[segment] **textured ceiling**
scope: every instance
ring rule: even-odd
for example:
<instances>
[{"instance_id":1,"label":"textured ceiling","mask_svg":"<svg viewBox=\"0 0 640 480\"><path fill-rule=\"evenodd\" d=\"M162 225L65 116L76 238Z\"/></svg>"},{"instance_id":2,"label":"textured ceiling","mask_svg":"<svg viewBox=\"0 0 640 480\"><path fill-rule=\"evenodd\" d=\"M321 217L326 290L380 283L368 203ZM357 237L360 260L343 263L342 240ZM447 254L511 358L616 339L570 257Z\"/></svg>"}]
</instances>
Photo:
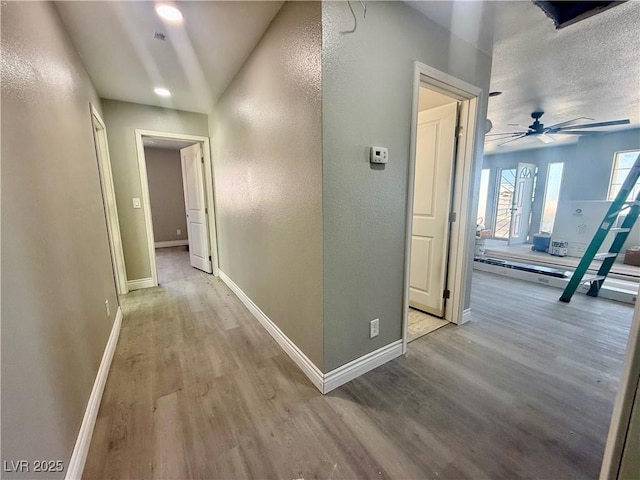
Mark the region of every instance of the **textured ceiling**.
<instances>
[{"instance_id":1,"label":"textured ceiling","mask_svg":"<svg viewBox=\"0 0 640 480\"><path fill-rule=\"evenodd\" d=\"M530 113L536 109L545 111L542 121L546 126L579 117L590 117L598 121L630 119L632 126L640 124L640 2L628 2L563 29L555 30L552 21L537 7L529 1L518 2L500 2L497 10L491 86L492 91L503 91L502 96L490 98L488 116L494 126L491 133L514 131L507 123L518 123L526 126L531 123ZM515 141L496 151L546 146L541 141L531 137ZM576 141L578 137L556 135L557 142L548 145ZM496 150L487 145L486 151Z\"/></svg>"},{"instance_id":2,"label":"textured ceiling","mask_svg":"<svg viewBox=\"0 0 640 480\"><path fill-rule=\"evenodd\" d=\"M236 1L226 2L179 2L178 6L184 15L184 23L176 25L165 23L155 14L153 2L66 1L55 3L101 97L204 113L209 112L213 103L222 93L255 46L282 5L281 1L249 2ZM153 87L166 87L174 94L165 100L153 93ZM155 32L166 33L166 41L154 40Z\"/></svg>"},{"instance_id":3,"label":"textured ceiling","mask_svg":"<svg viewBox=\"0 0 640 480\"><path fill-rule=\"evenodd\" d=\"M188 146L192 145L197 142L192 141L174 140L163 138L144 136L143 139L143 143L144 147L154 148L158 148L172 150L179 150Z\"/></svg>"},{"instance_id":4,"label":"textured ceiling","mask_svg":"<svg viewBox=\"0 0 640 480\"><path fill-rule=\"evenodd\" d=\"M491 54L493 45L495 10L502 3L482 0L453 0L441 1L406 1L407 4L466 41L486 53Z\"/></svg>"}]
</instances>

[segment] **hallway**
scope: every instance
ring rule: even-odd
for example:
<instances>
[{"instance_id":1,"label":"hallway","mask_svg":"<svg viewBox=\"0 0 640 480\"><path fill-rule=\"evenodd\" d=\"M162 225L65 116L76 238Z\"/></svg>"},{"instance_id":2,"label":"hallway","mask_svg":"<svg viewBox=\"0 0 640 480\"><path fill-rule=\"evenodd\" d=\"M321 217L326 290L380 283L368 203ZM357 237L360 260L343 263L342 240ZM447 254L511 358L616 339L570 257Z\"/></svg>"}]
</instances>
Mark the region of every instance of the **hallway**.
<instances>
[{"instance_id":1,"label":"hallway","mask_svg":"<svg viewBox=\"0 0 640 480\"><path fill-rule=\"evenodd\" d=\"M408 354L383 366L323 397L220 280L190 267L187 252L179 248L158 250L161 287L133 292L124 298L122 331L108 379L83 477L88 478L418 478L554 477L589 478L597 477L633 308L579 295L569 306L548 300L557 293L548 287L527 285L526 312L517 320L504 316L496 296L515 282L487 274L474 274L474 320L464 327L446 326L410 344Z\"/></svg>"}]
</instances>

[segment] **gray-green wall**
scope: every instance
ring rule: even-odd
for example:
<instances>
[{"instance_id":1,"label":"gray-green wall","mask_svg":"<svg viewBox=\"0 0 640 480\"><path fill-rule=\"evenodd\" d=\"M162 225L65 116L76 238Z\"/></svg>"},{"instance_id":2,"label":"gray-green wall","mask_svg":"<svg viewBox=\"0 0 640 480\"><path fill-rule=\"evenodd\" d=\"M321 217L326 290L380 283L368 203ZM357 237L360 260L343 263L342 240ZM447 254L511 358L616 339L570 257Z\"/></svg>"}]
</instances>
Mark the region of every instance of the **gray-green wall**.
<instances>
[{"instance_id":1,"label":"gray-green wall","mask_svg":"<svg viewBox=\"0 0 640 480\"><path fill-rule=\"evenodd\" d=\"M323 369L322 264L322 181L321 64L321 19L320 4L316 2L293 2L284 4L257 46L218 102L211 125L211 135L214 166L217 229L220 267L308 357L318 368Z\"/></svg>"},{"instance_id":2,"label":"gray-green wall","mask_svg":"<svg viewBox=\"0 0 640 480\"><path fill-rule=\"evenodd\" d=\"M202 136L208 136L208 119L207 115L125 102L103 99L102 102L109 146L120 226L127 275L129 281L151 277L151 267L147 244L146 229L143 209L133 209L132 198L142 198L142 190L139 172L135 135L135 129Z\"/></svg>"},{"instance_id":3,"label":"gray-green wall","mask_svg":"<svg viewBox=\"0 0 640 480\"><path fill-rule=\"evenodd\" d=\"M100 108L99 99L79 57L66 32L52 2L2 2L2 87L1 91L2 169L2 310L2 394L2 461L35 460L63 460L67 468L118 306L111 263L92 129L89 102ZM30 471L21 478L63 478L66 472L41 474ZM111 314L106 316L105 299L110 302ZM10 473L3 473L3 478L19 477Z\"/></svg>"},{"instance_id":4,"label":"gray-green wall","mask_svg":"<svg viewBox=\"0 0 640 480\"><path fill-rule=\"evenodd\" d=\"M160 148L145 147L145 154L154 236L155 242L186 240L188 239L180 151ZM181 234L177 234L177 230L181 230Z\"/></svg>"},{"instance_id":5,"label":"gray-green wall","mask_svg":"<svg viewBox=\"0 0 640 480\"><path fill-rule=\"evenodd\" d=\"M359 19L356 33L342 33L354 27L347 2L325 2L322 6L323 33L322 82L324 289L324 345L326 372L401 338L405 240L405 224L408 180L414 63L417 60L488 91L492 58L401 2L368 2L366 19ZM389 163L383 168L371 168L368 159L368 148L373 145L387 146L389 150ZM369 340L369 321L380 317L380 335ZM478 172L481 166L480 150L473 169ZM486 100L480 104L481 115L486 111Z\"/></svg>"}]
</instances>

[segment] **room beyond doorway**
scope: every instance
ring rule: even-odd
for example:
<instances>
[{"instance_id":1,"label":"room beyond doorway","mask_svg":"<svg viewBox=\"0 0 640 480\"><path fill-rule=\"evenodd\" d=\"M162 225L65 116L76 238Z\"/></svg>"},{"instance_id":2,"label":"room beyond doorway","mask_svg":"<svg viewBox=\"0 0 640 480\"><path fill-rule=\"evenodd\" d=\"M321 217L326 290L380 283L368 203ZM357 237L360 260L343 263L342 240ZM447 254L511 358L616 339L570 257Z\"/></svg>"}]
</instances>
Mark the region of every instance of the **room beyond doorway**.
<instances>
[{"instance_id":1,"label":"room beyond doorway","mask_svg":"<svg viewBox=\"0 0 640 480\"><path fill-rule=\"evenodd\" d=\"M136 130L136 137L140 175L142 186L142 199L138 199L138 207L134 204L134 208L144 208L145 221L147 228L147 240L152 269L154 285L158 285L158 265L156 259L156 249L167 248L179 248L188 252L189 263L194 267L209 273L215 273L217 269L217 250L216 246L212 172L208 138L168 133Z\"/></svg>"}]
</instances>

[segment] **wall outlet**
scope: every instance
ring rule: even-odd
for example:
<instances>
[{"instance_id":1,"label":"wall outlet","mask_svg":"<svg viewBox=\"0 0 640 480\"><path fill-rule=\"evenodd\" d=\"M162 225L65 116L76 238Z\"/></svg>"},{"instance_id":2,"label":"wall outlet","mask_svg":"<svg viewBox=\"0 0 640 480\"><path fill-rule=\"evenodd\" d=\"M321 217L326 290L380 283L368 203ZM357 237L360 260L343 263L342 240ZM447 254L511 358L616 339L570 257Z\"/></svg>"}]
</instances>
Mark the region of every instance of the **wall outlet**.
<instances>
[{"instance_id":1,"label":"wall outlet","mask_svg":"<svg viewBox=\"0 0 640 480\"><path fill-rule=\"evenodd\" d=\"M132 200L133 208L136 209L140 209L141 207L141 202L140 198L134 197Z\"/></svg>"},{"instance_id":2,"label":"wall outlet","mask_svg":"<svg viewBox=\"0 0 640 480\"><path fill-rule=\"evenodd\" d=\"M373 338L379 335L379 319L375 319L370 321L370 338Z\"/></svg>"},{"instance_id":3,"label":"wall outlet","mask_svg":"<svg viewBox=\"0 0 640 480\"><path fill-rule=\"evenodd\" d=\"M110 309L109 300L105 300L105 306L106 316L109 317L110 317Z\"/></svg>"},{"instance_id":4,"label":"wall outlet","mask_svg":"<svg viewBox=\"0 0 640 480\"><path fill-rule=\"evenodd\" d=\"M177 229L177 232L176 230L177 235L181 235L182 234L182 230L181 229Z\"/></svg>"}]
</instances>

